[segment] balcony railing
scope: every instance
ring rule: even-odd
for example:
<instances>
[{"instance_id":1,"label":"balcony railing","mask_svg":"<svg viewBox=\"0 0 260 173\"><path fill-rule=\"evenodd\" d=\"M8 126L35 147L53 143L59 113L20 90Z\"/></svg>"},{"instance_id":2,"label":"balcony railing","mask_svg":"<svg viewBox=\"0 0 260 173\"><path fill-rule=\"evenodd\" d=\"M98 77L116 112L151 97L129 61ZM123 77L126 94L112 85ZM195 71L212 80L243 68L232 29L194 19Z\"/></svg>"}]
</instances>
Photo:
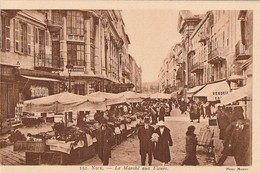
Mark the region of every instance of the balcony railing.
<instances>
[{"instance_id":1,"label":"balcony railing","mask_svg":"<svg viewBox=\"0 0 260 173\"><path fill-rule=\"evenodd\" d=\"M68 60L68 64L72 64L74 66L85 66L85 60Z\"/></svg>"},{"instance_id":2,"label":"balcony railing","mask_svg":"<svg viewBox=\"0 0 260 173\"><path fill-rule=\"evenodd\" d=\"M242 41L238 41L238 42L235 47L235 50L236 60L245 60L249 58L250 56L248 49L246 49L246 45L244 45L240 42Z\"/></svg>"},{"instance_id":3,"label":"balcony railing","mask_svg":"<svg viewBox=\"0 0 260 173\"><path fill-rule=\"evenodd\" d=\"M204 47L206 45L207 41L207 37L205 33L201 33L199 36L199 38L198 42L203 43Z\"/></svg>"},{"instance_id":4,"label":"balcony railing","mask_svg":"<svg viewBox=\"0 0 260 173\"><path fill-rule=\"evenodd\" d=\"M208 63L213 63L211 64L217 63L226 59L223 57L223 55L222 51L223 53L223 48L217 48L215 49L210 51L208 55Z\"/></svg>"},{"instance_id":5,"label":"balcony railing","mask_svg":"<svg viewBox=\"0 0 260 173\"><path fill-rule=\"evenodd\" d=\"M35 63L34 61L35 68L49 69L54 70L60 70L64 69L63 59L58 57L53 59L51 54L39 53L37 54L35 54Z\"/></svg>"},{"instance_id":6,"label":"balcony railing","mask_svg":"<svg viewBox=\"0 0 260 173\"><path fill-rule=\"evenodd\" d=\"M203 71L203 68L202 63L198 62L194 64L193 64L191 68L191 73L198 73Z\"/></svg>"},{"instance_id":7,"label":"balcony railing","mask_svg":"<svg viewBox=\"0 0 260 173\"><path fill-rule=\"evenodd\" d=\"M56 21L52 20L47 20L47 26L49 30L51 33L55 33L59 32L62 27L62 22L57 20Z\"/></svg>"}]
</instances>

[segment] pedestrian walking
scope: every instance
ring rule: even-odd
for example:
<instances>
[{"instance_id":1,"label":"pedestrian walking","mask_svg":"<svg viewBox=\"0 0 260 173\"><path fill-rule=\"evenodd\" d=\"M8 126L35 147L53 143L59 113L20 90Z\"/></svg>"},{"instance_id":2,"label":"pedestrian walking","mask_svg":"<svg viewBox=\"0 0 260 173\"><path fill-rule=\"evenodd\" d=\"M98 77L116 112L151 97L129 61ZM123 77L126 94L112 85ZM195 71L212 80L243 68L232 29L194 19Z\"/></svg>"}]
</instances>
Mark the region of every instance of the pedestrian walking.
<instances>
[{"instance_id":1,"label":"pedestrian walking","mask_svg":"<svg viewBox=\"0 0 260 173\"><path fill-rule=\"evenodd\" d=\"M113 131L110 127L107 126L107 122L104 120L103 119L101 126L97 131L96 135L98 146L98 155L101 160L104 166L109 164L109 158L111 158L111 141L113 137L114 136Z\"/></svg>"},{"instance_id":2,"label":"pedestrian walking","mask_svg":"<svg viewBox=\"0 0 260 173\"><path fill-rule=\"evenodd\" d=\"M169 112L171 113L173 107L172 104L172 99L170 99L168 103L169 105Z\"/></svg>"},{"instance_id":3,"label":"pedestrian walking","mask_svg":"<svg viewBox=\"0 0 260 173\"><path fill-rule=\"evenodd\" d=\"M183 160L182 165L194 165L194 166L199 164L199 163L196 156L196 151L197 141L195 133L194 135L195 127L193 126L189 126L186 133L186 145L185 147L186 151L186 155L184 161Z\"/></svg>"},{"instance_id":4,"label":"pedestrian walking","mask_svg":"<svg viewBox=\"0 0 260 173\"><path fill-rule=\"evenodd\" d=\"M194 119L197 119L198 121L199 124L200 122L200 109L198 105L198 104L195 103L194 106Z\"/></svg>"},{"instance_id":5,"label":"pedestrian walking","mask_svg":"<svg viewBox=\"0 0 260 173\"><path fill-rule=\"evenodd\" d=\"M166 127L164 121L159 121L157 124L158 128L155 131L155 133L157 133L159 137L158 140L158 142L156 142L155 152L154 155L154 159L155 159L163 163L163 165L168 163L171 159L170 155L170 151L169 146L173 146L173 143L170 132L170 129Z\"/></svg>"},{"instance_id":6,"label":"pedestrian walking","mask_svg":"<svg viewBox=\"0 0 260 173\"><path fill-rule=\"evenodd\" d=\"M216 113L216 109L215 104L212 103L210 107L211 115L213 117L214 117Z\"/></svg>"},{"instance_id":7,"label":"pedestrian walking","mask_svg":"<svg viewBox=\"0 0 260 173\"><path fill-rule=\"evenodd\" d=\"M187 106L187 101L185 99L183 102L183 112L186 116Z\"/></svg>"},{"instance_id":8,"label":"pedestrian walking","mask_svg":"<svg viewBox=\"0 0 260 173\"><path fill-rule=\"evenodd\" d=\"M224 140L224 135L226 134L224 134L226 129L230 123L230 121L228 117L224 112L225 111L222 111L220 106L218 106L218 109L216 113L218 124L220 131L219 139Z\"/></svg>"},{"instance_id":9,"label":"pedestrian walking","mask_svg":"<svg viewBox=\"0 0 260 173\"><path fill-rule=\"evenodd\" d=\"M157 122L157 114L156 109L152 106L149 107L149 108L152 118L152 124L156 124Z\"/></svg>"},{"instance_id":10,"label":"pedestrian walking","mask_svg":"<svg viewBox=\"0 0 260 173\"><path fill-rule=\"evenodd\" d=\"M210 119L211 119L211 109L210 111L211 107L211 104L210 106L209 102L206 102L205 109L206 116Z\"/></svg>"},{"instance_id":11,"label":"pedestrian walking","mask_svg":"<svg viewBox=\"0 0 260 173\"><path fill-rule=\"evenodd\" d=\"M195 118L195 111L194 104L192 101L190 104L190 113L189 111L190 116L190 120L192 123Z\"/></svg>"},{"instance_id":12,"label":"pedestrian walking","mask_svg":"<svg viewBox=\"0 0 260 173\"><path fill-rule=\"evenodd\" d=\"M200 116L204 117L202 118L205 119L205 113L204 108L204 104L205 103L201 102L199 107L200 111Z\"/></svg>"},{"instance_id":13,"label":"pedestrian walking","mask_svg":"<svg viewBox=\"0 0 260 173\"><path fill-rule=\"evenodd\" d=\"M149 117L145 117L144 122L144 126L141 126L138 131L138 135L140 146L141 164L141 165L145 165L146 159L147 154L148 156L148 164L151 165L152 163L152 155L154 151L154 143L151 141L152 135L154 132L154 128L150 126L150 119Z\"/></svg>"},{"instance_id":14,"label":"pedestrian walking","mask_svg":"<svg viewBox=\"0 0 260 173\"><path fill-rule=\"evenodd\" d=\"M159 110L159 121L164 121L165 113L166 113L165 108L163 104L161 104Z\"/></svg>"},{"instance_id":15,"label":"pedestrian walking","mask_svg":"<svg viewBox=\"0 0 260 173\"><path fill-rule=\"evenodd\" d=\"M249 127L248 123L245 120L239 119L238 120L231 123L227 128L225 134L225 139L223 144L224 148L222 152L222 155L219 160L217 164L219 166L223 165L228 156L234 156L236 163L237 166L249 166L246 162L246 154L248 150L249 144L250 133L249 132Z\"/></svg>"}]
</instances>

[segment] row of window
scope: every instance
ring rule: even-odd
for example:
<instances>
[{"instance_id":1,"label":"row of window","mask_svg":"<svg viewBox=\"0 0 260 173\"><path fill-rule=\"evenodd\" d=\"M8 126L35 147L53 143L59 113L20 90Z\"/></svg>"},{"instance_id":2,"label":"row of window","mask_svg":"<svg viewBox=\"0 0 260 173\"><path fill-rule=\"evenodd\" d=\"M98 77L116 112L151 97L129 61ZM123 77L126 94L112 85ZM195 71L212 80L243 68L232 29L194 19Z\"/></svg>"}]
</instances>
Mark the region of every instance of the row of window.
<instances>
[{"instance_id":1,"label":"row of window","mask_svg":"<svg viewBox=\"0 0 260 173\"><path fill-rule=\"evenodd\" d=\"M35 51L41 55L45 55L45 45L49 46L50 38L49 32L36 27L32 25L22 21L23 20L14 19L14 51L20 54L28 55L32 55L32 46L35 45ZM83 17L81 12L73 11L67 11L67 30L68 34L72 34L81 35L83 34ZM67 53L68 61L77 66L85 66L85 49L84 45L68 43L68 51ZM0 47L2 51L10 51L11 44L10 41L10 19L8 16L2 15L0 19ZM91 42L92 42L90 51L91 55L91 68L94 72L95 66L95 42L94 38L96 33L95 32L96 28L92 19L91 30ZM60 44L55 44L52 52L54 54L53 57L58 58L60 54L59 51ZM114 45L111 44L110 54L117 55L117 51ZM112 60L112 64L111 69L116 69L112 67L117 67L118 62ZM56 13L52 13L55 17L52 19L58 19L62 17ZM116 71L114 71L112 75L116 76ZM41 58L45 56L39 56Z\"/></svg>"},{"instance_id":2,"label":"row of window","mask_svg":"<svg viewBox=\"0 0 260 173\"><path fill-rule=\"evenodd\" d=\"M41 51L46 46L44 45L49 46L49 41L50 41L48 32L44 30L42 30L30 24L29 24L17 19L13 19L14 25L14 51L21 54L27 55L31 55L32 51L31 52L32 43L39 44L39 51ZM11 33L10 28L10 24L11 20L8 16L2 15L0 18L0 49L3 51L10 51L11 45L10 37Z\"/></svg>"}]
</instances>

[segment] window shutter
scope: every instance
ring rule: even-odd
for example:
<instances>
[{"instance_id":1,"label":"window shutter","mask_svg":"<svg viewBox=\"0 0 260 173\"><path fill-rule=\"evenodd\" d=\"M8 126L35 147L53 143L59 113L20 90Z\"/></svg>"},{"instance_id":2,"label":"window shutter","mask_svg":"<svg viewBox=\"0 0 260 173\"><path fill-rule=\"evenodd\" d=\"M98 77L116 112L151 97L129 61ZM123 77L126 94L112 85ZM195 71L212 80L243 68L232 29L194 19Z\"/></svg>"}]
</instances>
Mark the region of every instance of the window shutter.
<instances>
[{"instance_id":1,"label":"window shutter","mask_svg":"<svg viewBox=\"0 0 260 173\"><path fill-rule=\"evenodd\" d=\"M35 36L34 35L35 41L35 43L38 44L38 28L35 28L34 30L34 34Z\"/></svg>"},{"instance_id":2,"label":"window shutter","mask_svg":"<svg viewBox=\"0 0 260 173\"><path fill-rule=\"evenodd\" d=\"M15 33L14 36L15 38L14 39L15 43L14 41L15 47L15 52L19 52L20 48L20 44L19 39L20 35L19 30L19 21L16 19L14 19L14 25L15 25L14 29Z\"/></svg>"},{"instance_id":3,"label":"window shutter","mask_svg":"<svg viewBox=\"0 0 260 173\"><path fill-rule=\"evenodd\" d=\"M46 39L45 37L46 42L46 46L49 46L49 36L48 31L45 31L45 35Z\"/></svg>"},{"instance_id":4,"label":"window shutter","mask_svg":"<svg viewBox=\"0 0 260 173\"><path fill-rule=\"evenodd\" d=\"M6 36L5 40L6 50L10 50L10 19L11 18L7 17L5 19L5 34L6 32L5 36Z\"/></svg>"},{"instance_id":5,"label":"window shutter","mask_svg":"<svg viewBox=\"0 0 260 173\"><path fill-rule=\"evenodd\" d=\"M31 55L31 47L32 39L31 41L32 37L32 28L30 24L27 24L27 55Z\"/></svg>"}]
</instances>

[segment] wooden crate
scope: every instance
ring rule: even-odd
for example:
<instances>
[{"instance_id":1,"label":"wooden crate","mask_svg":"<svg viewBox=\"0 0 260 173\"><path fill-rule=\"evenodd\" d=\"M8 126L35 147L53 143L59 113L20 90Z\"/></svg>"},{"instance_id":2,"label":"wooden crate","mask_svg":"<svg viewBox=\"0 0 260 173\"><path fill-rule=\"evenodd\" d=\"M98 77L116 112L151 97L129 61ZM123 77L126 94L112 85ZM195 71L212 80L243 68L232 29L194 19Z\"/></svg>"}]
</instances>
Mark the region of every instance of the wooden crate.
<instances>
[{"instance_id":1,"label":"wooden crate","mask_svg":"<svg viewBox=\"0 0 260 173\"><path fill-rule=\"evenodd\" d=\"M14 151L18 151L31 152L39 153L47 151L48 149L47 144L46 146L45 142L41 142L27 141L16 141L14 144Z\"/></svg>"},{"instance_id":2,"label":"wooden crate","mask_svg":"<svg viewBox=\"0 0 260 173\"><path fill-rule=\"evenodd\" d=\"M78 148L76 149L71 151L71 154L68 154L60 152L54 151L48 151L43 153L27 152L26 153L26 164L29 165L77 165L88 159L92 158L95 154L95 145L92 145L88 147Z\"/></svg>"},{"instance_id":3,"label":"wooden crate","mask_svg":"<svg viewBox=\"0 0 260 173\"><path fill-rule=\"evenodd\" d=\"M55 152L49 151L48 152L40 153L30 152L26 152L26 165L65 165L67 164L66 160L67 161L69 157L67 156L68 154L63 153L59 152Z\"/></svg>"}]
</instances>

